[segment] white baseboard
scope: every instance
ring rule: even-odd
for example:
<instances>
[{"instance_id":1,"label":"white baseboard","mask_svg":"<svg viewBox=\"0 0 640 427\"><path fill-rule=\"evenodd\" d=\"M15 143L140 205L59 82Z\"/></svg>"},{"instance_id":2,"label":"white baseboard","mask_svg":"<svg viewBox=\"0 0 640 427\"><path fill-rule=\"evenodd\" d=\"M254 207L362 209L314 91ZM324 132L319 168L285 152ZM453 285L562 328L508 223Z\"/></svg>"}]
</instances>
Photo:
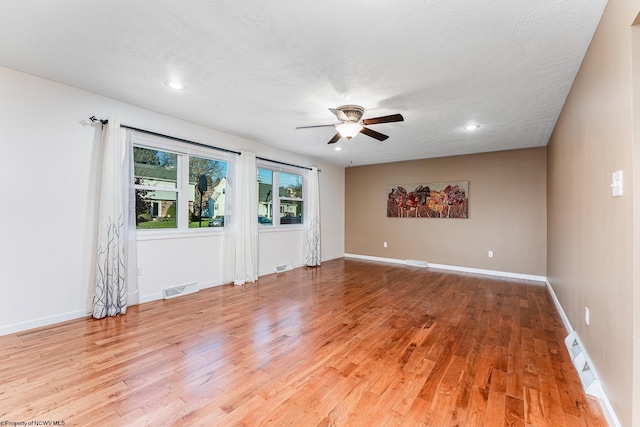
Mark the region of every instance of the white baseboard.
<instances>
[{"instance_id":1,"label":"white baseboard","mask_svg":"<svg viewBox=\"0 0 640 427\"><path fill-rule=\"evenodd\" d=\"M0 336L21 332L28 330L45 326L49 326L54 324L86 317L90 317L86 310L78 310L51 316L45 317L3 326L0 327Z\"/></svg>"},{"instance_id":2,"label":"white baseboard","mask_svg":"<svg viewBox=\"0 0 640 427\"><path fill-rule=\"evenodd\" d=\"M573 328L549 281L543 276L498 271L429 263L428 268L448 270L488 275L545 282L548 290L564 324L567 334L574 332L579 342L580 338ZM12 324L0 327L0 336L7 335L45 326L49 326L58 323L90 316L85 309L74 311ZM598 382L596 394L609 425L615 427L622 427L599 380ZM327 261L341 257L383 262L406 265L406 260L345 253L334 258L327 258L322 261ZM140 296L139 304L162 299L162 292ZM200 290L229 283L222 281L213 281L199 284ZM592 369L597 373L597 370L584 346L580 342L584 355ZM272 269L259 275L273 274ZM304 265L294 265L295 269Z\"/></svg>"},{"instance_id":3,"label":"white baseboard","mask_svg":"<svg viewBox=\"0 0 640 427\"><path fill-rule=\"evenodd\" d=\"M574 331L574 330L566 314L555 293L549 281L545 280L546 285L548 290L555 305L560 315L566 330L568 334Z\"/></svg>"},{"instance_id":4,"label":"white baseboard","mask_svg":"<svg viewBox=\"0 0 640 427\"><path fill-rule=\"evenodd\" d=\"M140 297L140 304L145 303L163 299L162 291L159 292L145 295ZM201 290L224 284L230 282L214 281L210 281L212 282L197 283L199 289Z\"/></svg>"},{"instance_id":5,"label":"white baseboard","mask_svg":"<svg viewBox=\"0 0 640 427\"><path fill-rule=\"evenodd\" d=\"M427 268L434 269L439 269L480 274L544 282L561 317L567 333L575 332L547 277L534 275L491 270L464 267L429 263ZM598 379L594 392L600 403L606 418L610 426L615 427L622 427L622 426L615 413L599 379ZM345 253L344 257L358 259L406 265L406 260ZM597 370L584 346L582 344L579 337L576 332L576 336L583 350L584 355L591 368L597 375Z\"/></svg>"},{"instance_id":6,"label":"white baseboard","mask_svg":"<svg viewBox=\"0 0 640 427\"><path fill-rule=\"evenodd\" d=\"M526 274L502 271L473 268L457 266L446 265L429 263L429 268L437 269L441 269L455 271L502 277L527 280L545 282L547 277L543 276Z\"/></svg>"},{"instance_id":7,"label":"white baseboard","mask_svg":"<svg viewBox=\"0 0 640 427\"><path fill-rule=\"evenodd\" d=\"M391 258L377 257L364 255L345 253L344 256L346 258L350 258L366 260L372 261L383 262L406 265L406 260L395 259Z\"/></svg>"},{"instance_id":8,"label":"white baseboard","mask_svg":"<svg viewBox=\"0 0 640 427\"><path fill-rule=\"evenodd\" d=\"M560 315L568 335L572 333L574 334L582 350L584 356L591 369L596 373L597 381L595 385L593 394L599 401L609 425L613 427L622 427L622 425L617 417L607 396L602 386L596 366L593 363L577 332L573 328L549 281L545 280L546 285L556 308Z\"/></svg>"},{"instance_id":9,"label":"white baseboard","mask_svg":"<svg viewBox=\"0 0 640 427\"><path fill-rule=\"evenodd\" d=\"M336 259L343 258L345 255L342 253L338 254L336 254L323 257L321 261L324 262Z\"/></svg>"},{"instance_id":10,"label":"white baseboard","mask_svg":"<svg viewBox=\"0 0 640 427\"><path fill-rule=\"evenodd\" d=\"M598 398L608 423L612 427L623 427L617 416L606 394L602 388L599 382L600 392Z\"/></svg>"},{"instance_id":11,"label":"white baseboard","mask_svg":"<svg viewBox=\"0 0 640 427\"><path fill-rule=\"evenodd\" d=\"M428 263L428 268L433 269L438 269L455 271L503 277L520 279L545 282L547 277L543 276L499 271L457 266L440 264ZM344 258L351 258L399 264L406 265L406 260L370 256L346 253Z\"/></svg>"},{"instance_id":12,"label":"white baseboard","mask_svg":"<svg viewBox=\"0 0 640 427\"><path fill-rule=\"evenodd\" d=\"M158 300L162 299L162 292L158 292L153 294L141 295L139 303L141 304Z\"/></svg>"},{"instance_id":13,"label":"white baseboard","mask_svg":"<svg viewBox=\"0 0 640 427\"><path fill-rule=\"evenodd\" d=\"M74 320L91 316L91 313L86 310L78 310L70 312L64 313L16 323L2 326L0 326L0 336L2 336L20 332L45 326L50 326L59 323L71 320ZM144 303L162 299L162 293L160 292L141 296L139 303ZM204 289L223 284L222 282L208 282L199 284L200 289ZM129 304L132 306L138 304Z\"/></svg>"}]
</instances>

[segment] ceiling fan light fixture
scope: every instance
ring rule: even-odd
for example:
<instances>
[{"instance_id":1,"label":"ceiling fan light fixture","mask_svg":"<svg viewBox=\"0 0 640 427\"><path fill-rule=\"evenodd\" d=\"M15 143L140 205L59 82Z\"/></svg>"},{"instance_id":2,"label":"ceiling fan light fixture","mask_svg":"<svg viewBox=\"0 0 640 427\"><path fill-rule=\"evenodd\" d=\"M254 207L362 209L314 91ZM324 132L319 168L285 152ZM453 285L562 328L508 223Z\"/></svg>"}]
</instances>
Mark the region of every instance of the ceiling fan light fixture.
<instances>
[{"instance_id":1,"label":"ceiling fan light fixture","mask_svg":"<svg viewBox=\"0 0 640 427\"><path fill-rule=\"evenodd\" d=\"M337 131L339 132L341 136L350 140L358 134L363 128L363 126L357 123L347 122L349 123L343 123L337 126L336 127Z\"/></svg>"}]
</instances>

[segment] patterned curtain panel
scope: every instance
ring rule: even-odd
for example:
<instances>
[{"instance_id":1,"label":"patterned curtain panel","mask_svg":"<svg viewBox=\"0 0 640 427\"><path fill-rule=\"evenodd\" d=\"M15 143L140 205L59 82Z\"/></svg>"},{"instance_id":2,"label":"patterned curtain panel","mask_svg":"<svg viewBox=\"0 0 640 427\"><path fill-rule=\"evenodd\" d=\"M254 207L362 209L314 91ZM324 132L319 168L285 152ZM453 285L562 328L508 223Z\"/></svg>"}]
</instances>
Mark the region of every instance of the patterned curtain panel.
<instances>
[{"instance_id":1,"label":"patterned curtain panel","mask_svg":"<svg viewBox=\"0 0 640 427\"><path fill-rule=\"evenodd\" d=\"M102 170L98 227L97 259L95 287L92 314L94 318L101 318L125 313L127 308L127 260L126 255L128 215L126 209L128 203L124 202L128 195L128 172L126 143L121 134L119 119L110 117L107 124L102 131Z\"/></svg>"},{"instance_id":2,"label":"patterned curtain panel","mask_svg":"<svg viewBox=\"0 0 640 427\"><path fill-rule=\"evenodd\" d=\"M320 229L320 208L318 175L318 171L316 167L312 167L312 170L308 172L307 177L308 194L306 199L308 204L307 232L306 241L304 261L307 266L321 266Z\"/></svg>"}]
</instances>

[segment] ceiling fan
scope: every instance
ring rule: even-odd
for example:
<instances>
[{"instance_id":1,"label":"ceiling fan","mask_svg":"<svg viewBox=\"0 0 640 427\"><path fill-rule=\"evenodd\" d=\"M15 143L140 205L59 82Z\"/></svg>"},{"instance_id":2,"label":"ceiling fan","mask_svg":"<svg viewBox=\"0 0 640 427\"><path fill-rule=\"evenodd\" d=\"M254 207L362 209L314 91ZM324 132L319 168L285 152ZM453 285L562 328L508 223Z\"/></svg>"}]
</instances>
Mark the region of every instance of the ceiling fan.
<instances>
[{"instance_id":1,"label":"ceiling fan","mask_svg":"<svg viewBox=\"0 0 640 427\"><path fill-rule=\"evenodd\" d=\"M314 128L321 127L327 127L332 126L336 128L337 132L328 144L336 143L340 138L344 137L349 140L356 136L359 132L381 141L387 140L388 136L370 129L365 126L383 123L399 122L405 120L401 114L396 114L374 118L370 118L361 120L364 111L363 107L356 105L343 105L335 109L328 108L340 121L340 123L324 125L306 126L296 127L296 129Z\"/></svg>"}]
</instances>

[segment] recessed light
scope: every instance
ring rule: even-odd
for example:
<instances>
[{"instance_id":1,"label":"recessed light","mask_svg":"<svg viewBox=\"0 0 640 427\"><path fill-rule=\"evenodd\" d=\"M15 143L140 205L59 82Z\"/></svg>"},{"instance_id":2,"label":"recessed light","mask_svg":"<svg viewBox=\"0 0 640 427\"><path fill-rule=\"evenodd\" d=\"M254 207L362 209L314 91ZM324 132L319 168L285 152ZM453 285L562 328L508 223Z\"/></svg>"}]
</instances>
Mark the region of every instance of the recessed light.
<instances>
[{"instance_id":1,"label":"recessed light","mask_svg":"<svg viewBox=\"0 0 640 427\"><path fill-rule=\"evenodd\" d=\"M178 81L172 80L165 82L166 86L167 86L172 89L177 90L182 90L186 89L186 86L182 83Z\"/></svg>"},{"instance_id":2,"label":"recessed light","mask_svg":"<svg viewBox=\"0 0 640 427\"><path fill-rule=\"evenodd\" d=\"M342 149L342 147L340 146L336 146L334 149L337 151L341 151Z\"/></svg>"},{"instance_id":3,"label":"recessed light","mask_svg":"<svg viewBox=\"0 0 640 427\"><path fill-rule=\"evenodd\" d=\"M480 128L480 125L478 124L470 124L462 127L463 130L470 131L476 130Z\"/></svg>"}]
</instances>

